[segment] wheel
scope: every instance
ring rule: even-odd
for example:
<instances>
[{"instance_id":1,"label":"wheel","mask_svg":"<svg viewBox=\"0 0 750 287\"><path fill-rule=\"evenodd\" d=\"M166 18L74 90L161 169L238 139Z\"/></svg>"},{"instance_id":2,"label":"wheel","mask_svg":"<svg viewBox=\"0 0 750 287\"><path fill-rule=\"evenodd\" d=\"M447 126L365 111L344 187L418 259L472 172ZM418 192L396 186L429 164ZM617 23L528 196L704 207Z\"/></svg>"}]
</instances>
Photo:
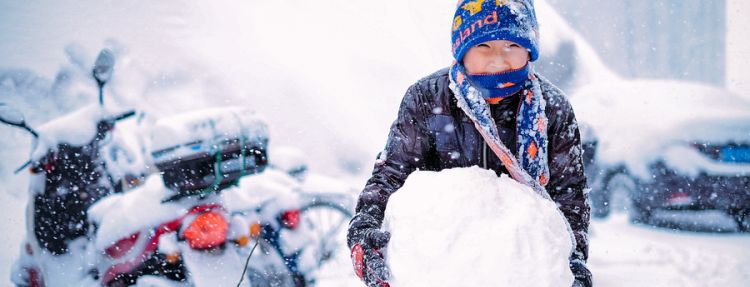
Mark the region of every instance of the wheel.
<instances>
[{"instance_id":1,"label":"wheel","mask_svg":"<svg viewBox=\"0 0 750 287\"><path fill-rule=\"evenodd\" d=\"M590 196L592 211L592 216L596 218L606 218L617 206L612 204L615 194L620 194L635 195L635 191L637 187L637 183L628 173L625 167L619 166L620 167L609 168L602 171L600 176L594 178L594 182L591 186L592 190Z\"/></svg>"},{"instance_id":2,"label":"wheel","mask_svg":"<svg viewBox=\"0 0 750 287\"><path fill-rule=\"evenodd\" d=\"M630 222L636 224L649 224L651 220L652 215L652 211L650 207L644 205L636 202L631 198L631 203L629 212Z\"/></svg>"},{"instance_id":3,"label":"wheel","mask_svg":"<svg viewBox=\"0 0 750 287\"><path fill-rule=\"evenodd\" d=\"M300 209L298 230L304 230L303 237L310 239L309 244L304 247L304 252L310 252L310 268L318 268L333 255L340 242L338 240L339 234L352 216L351 212L346 208L345 200L341 198L324 194L304 194L303 203ZM284 266L285 262L280 265L267 265L258 269L251 267L247 268L248 273L247 277L252 287L303 287L315 282L315 278L306 278L306 273L298 273L288 269L288 267L274 268L273 266Z\"/></svg>"},{"instance_id":4,"label":"wheel","mask_svg":"<svg viewBox=\"0 0 750 287\"><path fill-rule=\"evenodd\" d=\"M750 210L746 209L745 210L741 210L734 213L733 216L738 226L738 230L741 232L750 232L750 216L748 216L750 212Z\"/></svg>"},{"instance_id":5,"label":"wheel","mask_svg":"<svg viewBox=\"0 0 750 287\"><path fill-rule=\"evenodd\" d=\"M624 200L615 202L615 200L620 195L627 197L633 198L637 196L636 191L638 186L636 180L632 178L623 166L603 170L601 176L595 177L591 187L592 189L590 195L592 214L593 218L606 218L611 214L612 210L623 209L626 204Z\"/></svg>"},{"instance_id":6,"label":"wheel","mask_svg":"<svg viewBox=\"0 0 750 287\"><path fill-rule=\"evenodd\" d=\"M746 216L745 218L737 220L740 233L741 232L750 232L750 223Z\"/></svg>"},{"instance_id":7,"label":"wheel","mask_svg":"<svg viewBox=\"0 0 750 287\"><path fill-rule=\"evenodd\" d=\"M305 225L306 229L311 231L314 236L315 243L313 245L319 250L316 250L319 266L332 257L338 246L337 237L352 216L350 211L335 202L318 199L300 209L300 217L301 223Z\"/></svg>"},{"instance_id":8,"label":"wheel","mask_svg":"<svg viewBox=\"0 0 750 287\"><path fill-rule=\"evenodd\" d=\"M608 184L608 189L612 191L617 190L624 190L629 199L628 212L630 222L636 224L649 224L651 220L653 212L651 207L640 198L643 196L643 192L639 187L637 180L624 171L614 175Z\"/></svg>"}]
</instances>

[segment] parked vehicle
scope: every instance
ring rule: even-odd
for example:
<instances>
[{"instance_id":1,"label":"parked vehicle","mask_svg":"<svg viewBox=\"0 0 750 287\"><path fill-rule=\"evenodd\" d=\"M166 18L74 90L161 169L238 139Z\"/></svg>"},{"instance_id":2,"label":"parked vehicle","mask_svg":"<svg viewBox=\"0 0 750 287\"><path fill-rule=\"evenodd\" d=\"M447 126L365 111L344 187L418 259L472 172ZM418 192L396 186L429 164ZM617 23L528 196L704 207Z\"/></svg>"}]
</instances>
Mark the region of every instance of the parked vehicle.
<instances>
[{"instance_id":1,"label":"parked vehicle","mask_svg":"<svg viewBox=\"0 0 750 287\"><path fill-rule=\"evenodd\" d=\"M88 208L106 196L122 191L130 186L141 174L125 173L118 166L118 160L113 152L125 158L138 157L137 152L124 147L112 147L120 143L113 139L112 134L117 123L134 115L135 111L116 112L103 105L103 88L111 76L114 58L111 52L105 49L100 53L92 72L93 77L99 85L99 104L89 105L63 117L50 121L36 130L26 123L22 114L5 105L0 108L0 122L27 130L33 137L31 159L15 172L19 172L28 167L30 173L29 186L29 203L27 207L27 227L24 247L12 271L14 283L20 286L44 286L44 282L54 282L56 278L73 273L81 267L62 264L73 257L84 256L80 246L85 245L88 228L86 221Z\"/></svg>"},{"instance_id":2,"label":"parked vehicle","mask_svg":"<svg viewBox=\"0 0 750 287\"><path fill-rule=\"evenodd\" d=\"M654 81L641 80L613 82L583 88L572 100L580 121L595 131L584 140L596 150L589 166L592 204L595 216L605 217L609 212L609 203L612 189L623 188L627 190L631 202L629 209L632 222L649 223L653 215L661 210L703 210L712 209L724 211L735 219L741 231L748 231L748 213L750 209L750 102L725 90L696 84L673 81Z\"/></svg>"},{"instance_id":3,"label":"parked vehicle","mask_svg":"<svg viewBox=\"0 0 750 287\"><path fill-rule=\"evenodd\" d=\"M314 284L314 271L328 258L336 247L333 238L350 217L348 195L305 191L302 173L307 167L296 165L288 171L269 167L268 154L268 134L266 124L252 113L244 109L228 108L199 111L160 120L153 129L153 158L161 174L151 176L144 185L127 193L107 198L91 208L90 219L96 230L91 249L96 250L94 279L107 286L121 286L151 284L162 286L237 286L243 277L245 286L305 286ZM148 210L137 215L132 210ZM257 248L252 258L245 260Z\"/></svg>"}]
</instances>

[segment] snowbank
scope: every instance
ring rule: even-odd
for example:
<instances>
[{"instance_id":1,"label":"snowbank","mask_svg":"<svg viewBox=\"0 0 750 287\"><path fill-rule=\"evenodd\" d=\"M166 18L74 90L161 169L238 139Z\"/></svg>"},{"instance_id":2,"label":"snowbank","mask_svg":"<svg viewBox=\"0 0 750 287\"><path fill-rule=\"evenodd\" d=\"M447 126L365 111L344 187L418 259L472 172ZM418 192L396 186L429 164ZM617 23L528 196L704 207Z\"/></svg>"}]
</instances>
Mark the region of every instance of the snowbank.
<instances>
[{"instance_id":1,"label":"snowbank","mask_svg":"<svg viewBox=\"0 0 750 287\"><path fill-rule=\"evenodd\" d=\"M567 223L553 202L541 198L530 189L505 176L497 177L494 172L476 167L445 170L440 172L416 172L410 176L404 186L390 198L387 211L385 227L393 233L386 255L393 274L393 286L572 286L573 277L567 263L573 244Z\"/></svg>"},{"instance_id":2,"label":"snowbank","mask_svg":"<svg viewBox=\"0 0 750 287\"><path fill-rule=\"evenodd\" d=\"M723 174L734 175L747 173L748 169L739 164L733 164L718 166L705 156L684 148L677 152L673 149L667 153L671 147L688 145L693 142L719 144L735 142L740 143L746 141L750 132L750 102L726 90L710 86L680 81L660 80L623 80L619 81L598 83L581 88L571 99L578 120L591 126L599 137L599 146L597 152L597 160L602 164L615 166L621 164L625 165L630 171L647 181L651 177L648 167L654 159L665 156L669 159L679 159L667 163L671 167L692 175L696 171L700 170Z\"/></svg>"}]
</instances>

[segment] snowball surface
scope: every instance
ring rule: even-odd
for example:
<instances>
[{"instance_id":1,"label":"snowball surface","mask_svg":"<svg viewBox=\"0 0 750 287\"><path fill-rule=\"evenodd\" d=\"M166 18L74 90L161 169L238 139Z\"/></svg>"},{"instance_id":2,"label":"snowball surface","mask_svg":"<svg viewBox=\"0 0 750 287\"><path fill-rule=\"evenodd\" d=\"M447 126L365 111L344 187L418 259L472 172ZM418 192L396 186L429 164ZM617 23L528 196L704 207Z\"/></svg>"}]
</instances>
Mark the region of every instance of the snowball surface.
<instances>
[{"instance_id":1,"label":"snowball surface","mask_svg":"<svg viewBox=\"0 0 750 287\"><path fill-rule=\"evenodd\" d=\"M397 286L572 286L573 276L568 265L573 243L566 221L554 202L542 198L526 187L506 176L497 177L494 172L476 167L444 170L440 172L419 171L410 175L403 187L390 198L384 227L392 233L392 238L385 253L392 272L391 284Z\"/></svg>"}]
</instances>

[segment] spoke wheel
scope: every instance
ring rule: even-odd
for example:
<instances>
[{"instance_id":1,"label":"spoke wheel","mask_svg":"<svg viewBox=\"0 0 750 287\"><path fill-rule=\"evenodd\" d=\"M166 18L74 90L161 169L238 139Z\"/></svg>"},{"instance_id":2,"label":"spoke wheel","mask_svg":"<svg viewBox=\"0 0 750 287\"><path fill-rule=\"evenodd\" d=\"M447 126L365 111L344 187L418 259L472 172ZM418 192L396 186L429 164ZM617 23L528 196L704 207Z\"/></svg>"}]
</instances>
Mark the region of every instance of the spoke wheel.
<instances>
[{"instance_id":1,"label":"spoke wheel","mask_svg":"<svg viewBox=\"0 0 750 287\"><path fill-rule=\"evenodd\" d=\"M314 238L317 250L318 266L330 259L336 250L338 244L337 237L352 216L351 212L338 204L333 202L318 200L302 208L300 218L306 229L310 230Z\"/></svg>"}]
</instances>

